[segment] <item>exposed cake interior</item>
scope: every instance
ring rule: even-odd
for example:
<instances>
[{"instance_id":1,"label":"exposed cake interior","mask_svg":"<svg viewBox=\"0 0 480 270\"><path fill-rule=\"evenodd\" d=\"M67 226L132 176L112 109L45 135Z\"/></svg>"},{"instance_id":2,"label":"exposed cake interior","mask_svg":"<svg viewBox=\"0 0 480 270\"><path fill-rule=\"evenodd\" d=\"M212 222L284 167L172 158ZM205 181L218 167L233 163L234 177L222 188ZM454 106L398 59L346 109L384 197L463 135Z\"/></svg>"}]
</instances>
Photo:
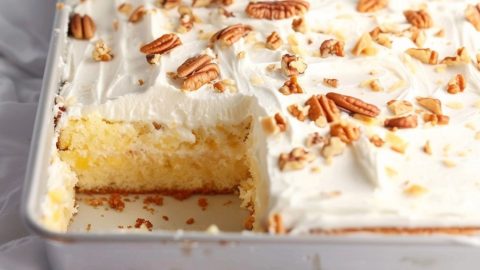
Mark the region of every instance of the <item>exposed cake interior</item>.
<instances>
[{"instance_id":1,"label":"exposed cake interior","mask_svg":"<svg viewBox=\"0 0 480 270\"><path fill-rule=\"evenodd\" d=\"M133 193L157 192L178 195L193 193L224 193L233 192L241 182L250 177L247 153L247 143L251 120L247 118L238 124L198 128L191 130L185 128L164 126L153 122L109 122L95 115L78 119L71 119L59 135L58 145L60 158L69 165L78 177L77 189L82 192L116 192Z\"/></svg>"}]
</instances>

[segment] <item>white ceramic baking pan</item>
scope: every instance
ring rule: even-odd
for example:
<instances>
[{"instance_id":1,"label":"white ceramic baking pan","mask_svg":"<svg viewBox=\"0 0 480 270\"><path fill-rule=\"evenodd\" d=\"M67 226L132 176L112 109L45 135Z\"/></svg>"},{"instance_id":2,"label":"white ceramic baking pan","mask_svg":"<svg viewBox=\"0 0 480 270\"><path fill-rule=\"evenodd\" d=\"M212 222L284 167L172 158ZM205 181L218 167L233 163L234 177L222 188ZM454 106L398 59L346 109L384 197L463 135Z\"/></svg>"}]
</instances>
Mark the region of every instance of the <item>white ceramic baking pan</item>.
<instances>
[{"instance_id":1,"label":"white ceramic baking pan","mask_svg":"<svg viewBox=\"0 0 480 270\"><path fill-rule=\"evenodd\" d=\"M112 219L132 219L136 212L135 208L129 213L117 216L103 215L103 219L98 219L99 212L82 206L68 233L60 233L47 230L39 221L41 196L45 193L51 141L53 137L53 117L52 112L54 97L58 90L61 82L60 73L60 57L64 48L67 21L69 15L67 10L57 10L47 63L31 146L28 169L26 176L22 209L26 223L31 230L45 239L48 257L53 269L144 269L319 269L326 270L359 269L377 270L392 269L404 270L415 269L480 269L480 236L452 236L442 235L420 236L361 234L337 236L308 235L300 236L278 236L240 232L238 226L242 213L237 209L221 209L198 220L197 230L208 224L209 219L228 220L227 224L220 224L227 230L216 234L210 234L203 231L172 230L161 226L149 232L113 229L118 220L112 223ZM90 231L82 229L87 222L94 223ZM172 213L182 214L173 203ZM217 219L211 215L220 215L221 219Z\"/></svg>"}]
</instances>

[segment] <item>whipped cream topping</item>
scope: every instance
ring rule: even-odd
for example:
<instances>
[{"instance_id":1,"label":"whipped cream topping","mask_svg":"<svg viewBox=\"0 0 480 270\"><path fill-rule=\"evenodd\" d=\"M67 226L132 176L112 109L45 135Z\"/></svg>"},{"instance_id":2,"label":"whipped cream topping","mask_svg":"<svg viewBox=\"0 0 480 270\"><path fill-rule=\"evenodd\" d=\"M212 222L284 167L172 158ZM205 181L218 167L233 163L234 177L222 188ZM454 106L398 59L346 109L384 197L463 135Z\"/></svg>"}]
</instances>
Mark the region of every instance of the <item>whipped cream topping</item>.
<instances>
[{"instance_id":1,"label":"whipped cream topping","mask_svg":"<svg viewBox=\"0 0 480 270\"><path fill-rule=\"evenodd\" d=\"M303 34L292 30L292 18L275 21L252 19L244 12L248 1L238 0L227 8L235 17L225 17L216 7L191 9L199 21L190 32L178 35L184 44L161 56L159 65L149 65L138 48L164 34L175 32L179 21L178 11L161 9L152 1L128 1L134 8L143 4L149 11L139 23L130 23L127 16L117 11L117 7L125 1L88 0L81 3L74 1L65 7L69 11L91 15L97 26L95 37L88 42L67 38L68 47L64 55L64 86L59 94L70 103L66 116L77 117L91 113L98 113L107 119L129 121L157 121L165 125L186 128L214 125L218 123L238 123L250 115L254 116L252 152L258 177L256 210L257 226L265 225L270 214L281 214L285 226L293 233L305 233L312 229L330 229L376 227L480 227L480 177L477 172L480 156L480 71L472 64L444 68L423 64L405 54L406 49L417 47L408 36L389 35L393 47L387 48L376 44L377 54L373 56L354 56L350 51L362 35L378 26L399 31L410 28L403 15L404 10L426 8L433 18L434 26L425 30L426 36L424 47L437 51L440 58L454 56L458 48L466 47L473 62L480 49L480 34L464 17L465 7L477 1L419 1L415 0L391 1L386 8L374 13L357 13L355 0L342 1L326 0L310 1L310 10L303 16L310 30ZM303 105L310 96L335 92L356 97L377 106L381 112L374 124L365 124L342 112L342 118L361 127L361 137L330 163L321 157L319 148L308 149L317 157L303 170L281 171L278 165L278 157L296 147L305 147L306 137L315 131L326 137L330 127L320 128L310 121L300 122L286 110L290 104ZM253 27L253 33L227 48L216 43L212 49L220 69L220 79L232 82L235 86L222 93L216 92L210 83L193 92L182 92L179 83L168 76L185 60L207 50L210 36L221 29L237 23L247 24ZM406 100L416 105L415 97L433 97L441 100L444 114L450 117L449 125L431 127L419 119L419 127L396 131L394 135L383 127L383 120L391 116L386 103L392 99ZM306 72L298 78L304 94L283 95L278 90L287 79L278 69L282 55L293 52L302 57L308 65ZM261 130L258 119L279 112L286 117L289 126L286 132L269 136ZM319 57L319 48L323 41L334 38L345 41L345 57ZM373 134L385 138L395 136L408 144L404 154L393 151L388 145L378 148L368 141ZM94 62L91 57L95 42L101 38L111 48L115 58L109 62ZM454 95L447 93L445 86L454 75L460 73L467 79L467 87L464 92ZM280 36L284 44L276 51L264 47L265 38L275 30ZM385 90L376 92L362 86L362 82L376 78ZM323 78L338 78L339 86L336 90L323 85ZM410 186L422 186L422 194L413 196L405 192ZM429 156L421 150L428 140L433 153ZM278 70L268 71L272 63ZM191 1L181 1L186 5L191 5ZM444 36L436 35L442 29Z\"/></svg>"}]
</instances>

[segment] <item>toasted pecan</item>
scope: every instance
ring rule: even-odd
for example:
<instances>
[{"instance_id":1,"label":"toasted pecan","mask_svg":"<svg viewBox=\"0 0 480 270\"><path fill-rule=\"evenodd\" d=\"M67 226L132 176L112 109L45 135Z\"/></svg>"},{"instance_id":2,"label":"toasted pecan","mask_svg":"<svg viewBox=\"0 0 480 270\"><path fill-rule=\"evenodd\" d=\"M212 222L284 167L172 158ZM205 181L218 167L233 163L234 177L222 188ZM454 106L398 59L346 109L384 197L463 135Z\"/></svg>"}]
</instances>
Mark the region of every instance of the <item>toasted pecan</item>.
<instances>
[{"instance_id":1,"label":"toasted pecan","mask_svg":"<svg viewBox=\"0 0 480 270\"><path fill-rule=\"evenodd\" d=\"M405 52L409 55L425 64L436 65L438 62L438 54L436 51L426 48L416 49L418 48L410 48Z\"/></svg>"},{"instance_id":2,"label":"toasted pecan","mask_svg":"<svg viewBox=\"0 0 480 270\"><path fill-rule=\"evenodd\" d=\"M307 65L303 59L303 58L299 57L295 55L286 54L282 56L281 64L281 68L284 74L289 77L290 76L296 76L304 73L307 68Z\"/></svg>"},{"instance_id":3,"label":"toasted pecan","mask_svg":"<svg viewBox=\"0 0 480 270\"><path fill-rule=\"evenodd\" d=\"M322 42L322 43L319 50L320 50L320 55L322 58L326 58L330 55L335 55L340 57L344 57L345 56L344 47L344 42L342 41L337 40L333 39L329 39Z\"/></svg>"},{"instance_id":4,"label":"toasted pecan","mask_svg":"<svg viewBox=\"0 0 480 270\"><path fill-rule=\"evenodd\" d=\"M278 20L284 19L305 14L309 8L309 2L302 0L282 0L280 1L266 1L250 2L247 6L245 11L249 17L257 19Z\"/></svg>"},{"instance_id":5,"label":"toasted pecan","mask_svg":"<svg viewBox=\"0 0 480 270\"><path fill-rule=\"evenodd\" d=\"M308 113L309 119L313 121L317 121L321 117L325 118L324 122L325 121L329 123L338 121L340 118L340 112L335 102L324 95L314 95L307 100L305 104L310 106Z\"/></svg>"},{"instance_id":6,"label":"toasted pecan","mask_svg":"<svg viewBox=\"0 0 480 270\"><path fill-rule=\"evenodd\" d=\"M82 16L77 13L74 13L70 19L69 26L69 34L73 37L77 39L82 39L87 40L92 38L93 37L96 30L96 26L94 22L90 16L86 15Z\"/></svg>"},{"instance_id":7,"label":"toasted pecan","mask_svg":"<svg viewBox=\"0 0 480 270\"><path fill-rule=\"evenodd\" d=\"M279 90L282 94L286 95L295 94L299 94L303 93L303 89L301 87L298 82L297 76L291 76L289 80L284 83L284 84Z\"/></svg>"},{"instance_id":8,"label":"toasted pecan","mask_svg":"<svg viewBox=\"0 0 480 270\"><path fill-rule=\"evenodd\" d=\"M406 10L405 12L404 10L404 15L407 21L414 26L421 29L424 28L429 28L433 26L433 21L431 17L427 11L423 10L416 10L418 11L412 10Z\"/></svg>"},{"instance_id":9,"label":"toasted pecan","mask_svg":"<svg viewBox=\"0 0 480 270\"><path fill-rule=\"evenodd\" d=\"M205 84L217 79L220 73L218 66L214 63L212 63L212 59L209 55L201 54L188 59L181 65L177 69L177 77L184 79L182 89L190 91L196 90Z\"/></svg>"},{"instance_id":10,"label":"toasted pecan","mask_svg":"<svg viewBox=\"0 0 480 270\"><path fill-rule=\"evenodd\" d=\"M274 31L266 38L266 46L268 49L275 50L279 48L283 43L283 42L278 33Z\"/></svg>"},{"instance_id":11,"label":"toasted pecan","mask_svg":"<svg viewBox=\"0 0 480 270\"><path fill-rule=\"evenodd\" d=\"M128 20L129 22L133 23L137 23L141 21L145 15L147 11L143 5L140 5L133 11Z\"/></svg>"},{"instance_id":12,"label":"toasted pecan","mask_svg":"<svg viewBox=\"0 0 480 270\"><path fill-rule=\"evenodd\" d=\"M141 47L140 50L142 53L149 54L163 54L167 53L176 47L182 45L182 43L180 39L176 34L171 33L169 34L165 34L151 42Z\"/></svg>"},{"instance_id":13,"label":"toasted pecan","mask_svg":"<svg viewBox=\"0 0 480 270\"><path fill-rule=\"evenodd\" d=\"M360 138L360 131L358 127L353 125L354 124L346 123L336 123L330 126L330 135L333 137L338 137L344 142L348 144L350 144Z\"/></svg>"},{"instance_id":14,"label":"toasted pecan","mask_svg":"<svg viewBox=\"0 0 480 270\"><path fill-rule=\"evenodd\" d=\"M384 126L388 128L398 128L402 129L407 128L413 128L417 127L417 116L415 115L407 115L409 116L405 116L394 118L386 119L384 123Z\"/></svg>"},{"instance_id":15,"label":"toasted pecan","mask_svg":"<svg viewBox=\"0 0 480 270\"><path fill-rule=\"evenodd\" d=\"M357 4L357 11L364 13L369 12L375 12L384 8L388 5L388 0L359 0Z\"/></svg>"},{"instance_id":16,"label":"toasted pecan","mask_svg":"<svg viewBox=\"0 0 480 270\"><path fill-rule=\"evenodd\" d=\"M468 21L472 24L477 31L480 31L480 3L479 3L475 5L468 5L466 10L465 11L465 16Z\"/></svg>"},{"instance_id":17,"label":"toasted pecan","mask_svg":"<svg viewBox=\"0 0 480 270\"><path fill-rule=\"evenodd\" d=\"M210 38L210 42L213 43L217 41L221 41L224 45L230 46L239 40L240 40L240 38L244 37L254 29L251 26L242 24L236 24L227 27L217 32Z\"/></svg>"},{"instance_id":18,"label":"toasted pecan","mask_svg":"<svg viewBox=\"0 0 480 270\"><path fill-rule=\"evenodd\" d=\"M328 92L326 96L333 101L336 105L345 110L352 113L356 113L372 117L376 117L380 112L379 108L372 104L367 103L357 98L332 92Z\"/></svg>"}]
</instances>

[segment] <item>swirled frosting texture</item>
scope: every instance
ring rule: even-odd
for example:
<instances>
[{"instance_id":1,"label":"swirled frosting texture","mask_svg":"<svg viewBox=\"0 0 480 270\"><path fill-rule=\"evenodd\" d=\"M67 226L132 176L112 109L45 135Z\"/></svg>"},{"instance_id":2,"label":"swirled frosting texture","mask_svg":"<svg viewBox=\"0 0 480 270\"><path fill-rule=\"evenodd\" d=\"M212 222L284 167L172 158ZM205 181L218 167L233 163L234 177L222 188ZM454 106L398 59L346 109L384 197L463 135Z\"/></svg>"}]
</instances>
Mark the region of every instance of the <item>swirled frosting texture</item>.
<instances>
[{"instance_id":1,"label":"swirled frosting texture","mask_svg":"<svg viewBox=\"0 0 480 270\"><path fill-rule=\"evenodd\" d=\"M270 21L249 18L245 12L248 1L236 0L232 6L224 7L235 15L227 18L216 7L192 9L198 21L190 32L178 35L184 44L161 57L158 65L149 65L138 48L163 34L175 32L180 17L176 9L166 10L149 1L128 1L135 7L142 4L149 10L141 22L132 23L116 9L123 1L86 1L66 7L81 14L89 14L97 24L96 36L90 41L67 40L68 48L65 54L64 78L67 82L59 94L72 103L66 114L74 118L94 111L111 120L153 120L163 124L188 128L238 122L250 115L254 115L254 155L259 163L259 177L257 195L257 220L263 225L273 212L281 215L285 226L293 233L303 233L313 229L332 229L378 227L480 227L480 177L477 172L480 161L480 72L474 65L476 53L480 53L480 34L464 17L465 7L476 1L391 1L386 8L374 13L360 13L356 11L356 1L310 0L310 10L303 16L310 30L302 34L292 30L292 19ZM287 107L292 104L303 105L310 96L332 91L356 97L377 106L381 112L374 124L366 124L342 112L342 118L359 125L362 137L329 163L321 156L318 148L308 149L317 157L302 170L280 171L278 157L296 147L305 147L306 137L315 131L327 137L330 127L320 128L310 121L300 122L288 112ZM425 30L426 38L423 47L437 51L440 57L453 56L458 48L466 47L473 63L446 68L424 64L404 54L407 49L416 47L415 43L406 35L388 35L392 42L391 49L374 44L378 52L373 56L354 56L350 51L361 36L378 26L400 32L410 27L403 15L403 10L426 8L433 18L434 26ZM215 44L209 52L215 56L221 72L220 79L234 82L235 87L219 94L210 83L193 92L181 92L179 83L167 76L188 58L207 51L210 36L220 29L237 23L247 24L253 27L252 33L229 47ZM410 101L419 110L415 97L436 97L443 103L443 113L451 118L447 126L429 126L420 119L418 128L395 131L395 136L408 144L404 154L392 150L388 144L379 148L370 143L369 136L377 135L385 140L393 135L383 127L383 120L392 116L386 105L388 101L395 99ZM287 53L294 53L302 57L309 66L298 81L304 90L303 94L282 95L278 90L287 79L279 70L281 57ZM269 136L259 129L258 119L278 112L285 116L289 127L286 132ZM319 48L323 41L334 38L345 41L345 57L319 57ZM115 58L109 62L93 62L91 55L97 39L103 39L112 49ZM446 93L445 86L454 75L459 73L465 76L467 83L465 91L455 95ZM265 39L275 30L284 43L278 50L270 50L264 47ZM384 91L373 91L361 83L370 79L377 79ZM322 83L324 78L337 78L340 86L333 90ZM421 150L428 140L433 153L429 156ZM421 188L422 192L413 194L406 192L412 186ZM268 68L272 63L277 69L272 71Z\"/></svg>"}]
</instances>

